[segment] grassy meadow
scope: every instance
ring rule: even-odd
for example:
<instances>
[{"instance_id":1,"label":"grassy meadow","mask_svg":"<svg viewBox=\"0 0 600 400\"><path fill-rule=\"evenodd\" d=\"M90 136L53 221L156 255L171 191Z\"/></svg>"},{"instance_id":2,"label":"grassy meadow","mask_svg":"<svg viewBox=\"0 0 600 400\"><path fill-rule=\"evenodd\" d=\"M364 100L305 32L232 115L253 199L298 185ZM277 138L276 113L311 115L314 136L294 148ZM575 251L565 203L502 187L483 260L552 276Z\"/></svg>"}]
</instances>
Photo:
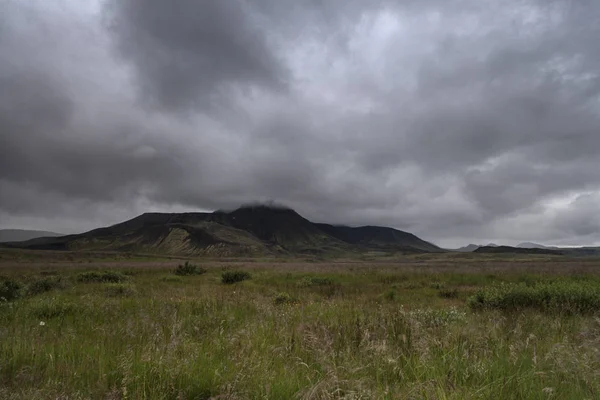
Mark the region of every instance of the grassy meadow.
<instances>
[{"instance_id":1,"label":"grassy meadow","mask_svg":"<svg viewBox=\"0 0 600 400\"><path fill-rule=\"evenodd\" d=\"M562 263L558 260L489 261L444 259L434 260L413 259L395 263L219 262L196 260L177 268L178 260L151 266L143 259L132 262L25 262L0 265L0 365L0 399L600 399L600 275L596 271L600 261Z\"/></svg>"}]
</instances>

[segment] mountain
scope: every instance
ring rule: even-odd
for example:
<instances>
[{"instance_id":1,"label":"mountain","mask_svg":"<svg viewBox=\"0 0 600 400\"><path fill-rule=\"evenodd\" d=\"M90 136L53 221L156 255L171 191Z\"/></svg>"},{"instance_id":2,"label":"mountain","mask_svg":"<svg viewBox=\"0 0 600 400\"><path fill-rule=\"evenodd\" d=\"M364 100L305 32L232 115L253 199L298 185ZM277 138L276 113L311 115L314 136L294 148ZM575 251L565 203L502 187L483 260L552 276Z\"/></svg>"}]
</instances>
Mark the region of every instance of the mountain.
<instances>
[{"instance_id":1,"label":"mountain","mask_svg":"<svg viewBox=\"0 0 600 400\"><path fill-rule=\"evenodd\" d=\"M360 253L372 250L384 251L392 253L441 252L440 248L419 238L412 234L391 228L370 226L356 228L313 223L289 208L260 205L242 207L232 211L217 211L213 213L146 213L127 221L81 234L50 238L40 238L17 243L9 243L11 247L34 249L75 250L104 250L189 255L238 256L302 254L337 254Z\"/></svg>"},{"instance_id":2,"label":"mountain","mask_svg":"<svg viewBox=\"0 0 600 400\"><path fill-rule=\"evenodd\" d=\"M553 246L545 246L540 244L529 242L521 242L523 243L519 243L516 247L520 248L535 249L550 249L557 250L560 248Z\"/></svg>"},{"instance_id":3,"label":"mountain","mask_svg":"<svg viewBox=\"0 0 600 400\"><path fill-rule=\"evenodd\" d=\"M257 205L243 207L228 213L222 211L213 213L218 222L249 232L259 239L272 245L277 245L287 250L309 253L319 253L321 249L328 249L332 250L346 248L347 244L319 229L318 224L313 223L299 215L296 211L288 208Z\"/></svg>"},{"instance_id":4,"label":"mountain","mask_svg":"<svg viewBox=\"0 0 600 400\"><path fill-rule=\"evenodd\" d=\"M568 247L546 246L540 244L529 242L524 242L517 245L518 248L529 249L536 249L547 250L556 252L573 257L600 256L600 247Z\"/></svg>"},{"instance_id":5,"label":"mountain","mask_svg":"<svg viewBox=\"0 0 600 400\"><path fill-rule=\"evenodd\" d=\"M578 257L593 256L597 257L600 256L600 247L577 247L573 248L560 248L560 251L570 256Z\"/></svg>"},{"instance_id":6,"label":"mountain","mask_svg":"<svg viewBox=\"0 0 600 400\"><path fill-rule=\"evenodd\" d=\"M548 249L532 248L522 248L507 246L483 246L475 250L474 253L485 253L498 254L502 253L509 254L538 254L557 255L561 255L565 254L561 251Z\"/></svg>"},{"instance_id":7,"label":"mountain","mask_svg":"<svg viewBox=\"0 0 600 400\"><path fill-rule=\"evenodd\" d=\"M23 241L41 237L53 237L60 236L63 235L58 233L52 232L31 230L11 229L0 229L0 242L6 242Z\"/></svg>"},{"instance_id":8,"label":"mountain","mask_svg":"<svg viewBox=\"0 0 600 400\"><path fill-rule=\"evenodd\" d=\"M474 244L470 244L468 245L457 249L453 249L450 251L463 252L472 252L476 250L480 247L482 246Z\"/></svg>"},{"instance_id":9,"label":"mountain","mask_svg":"<svg viewBox=\"0 0 600 400\"><path fill-rule=\"evenodd\" d=\"M355 227L339 226L324 224L314 224L321 230L331 236L339 240L349 244L371 249L390 250L399 248L403 248L408 251L427 252L439 252L440 248L419 238L413 234L386 227L371 226Z\"/></svg>"},{"instance_id":10,"label":"mountain","mask_svg":"<svg viewBox=\"0 0 600 400\"><path fill-rule=\"evenodd\" d=\"M473 252L478 249L482 247L499 247L498 245L493 243L488 243L490 244L484 245L470 244L466 246L456 249L450 249L450 251L461 252Z\"/></svg>"}]
</instances>

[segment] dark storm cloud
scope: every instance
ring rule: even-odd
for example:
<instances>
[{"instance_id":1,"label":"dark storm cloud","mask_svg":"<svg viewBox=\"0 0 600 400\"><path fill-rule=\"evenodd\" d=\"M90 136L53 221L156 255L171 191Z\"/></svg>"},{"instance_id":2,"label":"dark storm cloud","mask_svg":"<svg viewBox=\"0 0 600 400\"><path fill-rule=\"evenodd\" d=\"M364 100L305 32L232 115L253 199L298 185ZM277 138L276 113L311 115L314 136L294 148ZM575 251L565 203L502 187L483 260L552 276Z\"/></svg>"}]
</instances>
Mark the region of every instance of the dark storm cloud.
<instances>
[{"instance_id":1,"label":"dark storm cloud","mask_svg":"<svg viewBox=\"0 0 600 400\"><path fill-rule=\"evenodd\" d=\"M126 116L118 110L124 100L104 90L101 84L93 79L112 75L101 70L104 65L77 64L82 57L86 63L93 63L100 54L88 50L88 46L98 45L96 33L83 27L74 15L68 15L53 6L45 7L43 2L22 3L9 1L2 3L1 22L4 32L0 44L0 123L0 208L10 213L32 213L42 215L53 211L55 204L43 198L85 199L89 201L110 201L126 193L135 193L141 185L153 178L164 179L177 174L179 166L167 155L173 146L160 140L152 131L130 116Z\"/></svg>"},{"instance_id":2,"label":"dark storm cloud","mask_svg":"<svg viewBox=\"0 0 600 400\"><path fill-rule=\"evenodd\" d=\"M145 99L168 109L179 109L191 106L206 106L218 101L219 93L231 84L246 85L265 85L276 88L285 84L285 69L270 49L267 36L268 32L249 16L252 9L247 9L244 2L236 0L231 1L209 0L200 1L188 0L176 0L167 2L159 0L139 0L117 1L111 3L107 13L108 24L118 38L118 46L121 54L124 58L132 61L137 70L137 82Z\"/></svg>"},{"instance_id":3,"label":"dark storm cloud","mask_svg":"<svg viewBox=\"0 0 600 400\"><path fill-rule=\"evenodd\" d=\"M273 200L290 205L309 218L339 223L389 225L412 231L428 239L452 245L468 241L536 241L600 243L600 227L590 215L600 190L600 136L599 130L600 51L598 47L600 6L594 2L540 1L326 1L287 2L271 1L177 1L105 0L84 4L66 0L55 3L33 0L0 2L0 225L45 223L33 228L68 231L114 222L146 210L230 208L252 200Z\"/></svg>"}]
</instances>

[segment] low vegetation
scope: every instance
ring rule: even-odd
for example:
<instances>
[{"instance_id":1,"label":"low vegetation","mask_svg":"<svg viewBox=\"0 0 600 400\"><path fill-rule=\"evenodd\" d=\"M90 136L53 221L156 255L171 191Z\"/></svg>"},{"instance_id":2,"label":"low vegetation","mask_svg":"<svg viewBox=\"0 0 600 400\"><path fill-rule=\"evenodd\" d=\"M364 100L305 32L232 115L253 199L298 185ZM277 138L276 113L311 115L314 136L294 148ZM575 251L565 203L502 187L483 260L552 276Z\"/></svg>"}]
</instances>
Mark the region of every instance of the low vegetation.
<instances>
[{"instance_id":1,"label":"low vegetation","mask_svg":"<svg viewBox=\"0 0 600 400\"><path fill-rule=\"evenodd\" d=\"M27 295L36 295L54 290L64 288L64 283L61 276L55 276L53 277L42 277L34 279L27 285L26 289Z\"/></svg>"},{"instance_id":2,"label":"low vegetation","mask_svg":"<svg viewBox=\"0 0 600 400\"><path fill-rule=\"evenodd\" d=\"M594 270L574 275L562 270L541 273L479 268L448 270L370 265L283 264L266 266L260 263L208 269L204 274L172 274L176 265L147 268L140 265L87 272L76 264L51 273L24 266L1 269L0 286L0 399L454 399L595 399L600 391L600 294L600 278ZM238 285L223 284L248 280Z\"/></svg>"},{"instance_id":3,"label":"low vegetation","mask_svg":"<svg viewBox=\"0 0 600 400\"><path fill-rule=\"evenodd\" d=\"M286 292L280 292L275 296L274 301L275 304L288 304L295 303L296 299L288 293Z\"/></svg>"},{"instance_id":4,"label":"low vegetation","mask_svg":"<svg viewBox=\"0 0 600 400\"><path fill-rule=\"evenodd\" d=\"M300 287L329 286L334 284L334 283L332 279L327 277L311 276L307 276L298 281L297 285Z\"/></svg>"},{"instance_id":5,"label":"low vegetation","mask_svg":"<svg viewBox=\"0 0 600 400\"><path fill-rule=\"evenodd\" d=\"M4 278L0 280L0 301L10 301L15 299L19 297L21 292L22 286L18 281L11 279Z\"/></svg>"},{"instance_id":6,"label":"low vegetation","mask_svg":"<svg viewBox=\"0 0 600 400\"><path fill-rule=\"evenodd\" d=\"M246 271L234 270L236 271L224 271L221 275L221 282L225 284L232 284L244 281L245 280L251 279L251 274Z\"/></svg>"},{"instance_id":7,"label":"low vegetation","mask_svg":"<svg viewBox=\"0 0 600 400\"><path fill-rule=\"evenodd\" d=\"M438 292L439 296L445 298L457 298L459 294L458 289L454 288L441 288Z\"/></svg>"},{"instance_id":8,"label":"low vegetation","mask_svg":"<svg viewBox=\"0 0 600 400\"><path fill-rule=\"evenodd\" d=\"M529 285L523 283L517 284L506 284L480 289L473 297L469 298L469 305L474 309L486 309L515 310L529 308L547 312L553 312L573 314L594 313L600 311L600 286L596 283L589 283L582 281L555 281L548 283L537 283Z\"/></svg>"},{"instance_id":9,"label":"low vegetation","mask_svg":"<svg viewBox=\"0 0 600 400\"><path fill-rule=\"evenodd\" d=\"M174 273L175 275L184 276L199 275L203 274L207 272L207 270L199 266L189 263L189 261L187 261L183 264L181 264L175 269Z\"/></svg>"},{"instance_id":10,"label":"low vegetation","mask_svg":"<svg viewBox=\"0 0 600 400\"><path fill-rule=\"evenodd\" d=\"M109 283L105 285L104 290L105 294L110 297L123 297L132 296L136 294L136 287L130 284L114 283Z\"/></svg>"},{"instance_id":11,"label":"low vegetation","mask_svg":"<svg viewBox=\"0 0 600 400\"><path fill-rule=\"evenodd\" d=\"M126 281L128 278L127 276L121 273L113 271L105 271L101 272L93 271L88 271L77 274L77 281L83 283L117 283Z\"/></svg>"}]
</instances>

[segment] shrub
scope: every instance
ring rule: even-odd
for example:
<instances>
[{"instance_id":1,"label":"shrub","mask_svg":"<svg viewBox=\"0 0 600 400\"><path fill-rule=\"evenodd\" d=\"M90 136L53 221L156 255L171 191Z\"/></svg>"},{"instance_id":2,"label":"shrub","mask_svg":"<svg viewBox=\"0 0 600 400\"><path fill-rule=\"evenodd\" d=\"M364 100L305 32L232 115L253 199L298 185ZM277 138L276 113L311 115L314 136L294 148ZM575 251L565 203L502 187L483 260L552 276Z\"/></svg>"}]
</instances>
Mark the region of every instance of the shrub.
<instances>
[{"instance_id":1,"label":"shrub","mask_svg":"<svg viewBox=\"0 0 600 400\"><path fill-rule=\"evenodd\" d=\"M134 286L128 284L116 283L109 283L105 285L105 294L110 297L125 297L135 295L136 291Z\"/></svg>"},{"instance_id":2,"label":"shrub","mask_svg":"<svg viewBox=\"0 0 600 400\"><path fill-rule=\"evenodd\" d=\"M60 276L56 277L47 277L39 279L34 280L27 285L26 291L27 295L33 296L56 289L62 288L63 284L62 280Z\"/></svg>"},{"instance_id":3,"label":"shrub","mask_svg":"<svg viewBox=\"0 0 600 400\"><path fill-rule=\"evenodd\" d=\"M443 298L457 298L458 296L458 290L455 288L449 289L451 288L443 288L438 291L438 295Z\"/></svg>"},{"instance_id":4,"label":"shrub","mask_svg":"<svg viewBox=\"0 0 600 400\"><path fill-rule=\"evenodd\" d=\"M331 278L323 277L316 277L308 276L310 277L305 277L300 280L297 284L298 287L304 287L325 286L329 286L334 284L333 280Z\"/></svg>"},{"instance_id":5,"label":"shrub","mask_svg":"<svg viewBox=\"0 0 600 400\"><path fill-rule=\"evenodd\" d=\"M389 289L382 294L381 297L386 300L388 301L392 301L395 300L396 296L397 293L395 289L391 288L393 289Z\"/></svg>"},{"instance_id":6,"label":"shrub","mask_svg":"<svg viewBox=\"0 0 600 400\"><path fill-rule=\"evenodd\" d=\"M248 272L244 271L226 271L222 273L221 279L222 283L227 284L231 284L249 279L251 279L251 275Z\"/></svg>"},{"instance_id":7,"label":"shrub","mask_svg":"<svg viewBox=\"0 0 600 400\"><path fill-rule=\"evenodd\" d=\"M385 284L393 284L406 281L410 278L407 275L403 274L391 274L387 273L379 276L378 279L379 282Z\"/></svg>"},{"instance_id":8,"label":"shrub","mask_svg":"<svg viewBox=\"0 0 600 400\"><path fill-rule=\"evenodd\" d=\"M43 270L38 273L42 276L54 276L59 275L59 272L55 270Z\"/></svg>"},{"instance_id":9,"label":"shrub","mask_svg":"<svg viewBox=\"0 0 600 400\"><path fill-rule=\"evenodd\" d=\"M69 315L75 315L78 310L78 306L71 302L59 299L50 299L52 300L41 302L33 303L31 306L30 313L37 318L42 319L48 319L62 317Z\"/></svg>"},{"instance_id":10,"label":"shrub","mask_svg":"<svg viewBox=\"0 0 600 400\"><path fill-rule=\"evenodd\" d=\"M84 283L117 283L127 281L128 277L120 273L109 271L101 272L91 271L89 272L82 272L77 275L77 281Z\"/></svg>"},{"instance_id":11,"label":"shrub","mask_svg":"<svg viewBox=\"0 0 600 400\"><path fill-rule=\"evenodd\" d=\"M408 282L403 285L402 286L403 289L413 290L414 289L419 289L423 287L424 286L422 282Z\"/></svg>"},{"instance_id":12,"label":"shrub","mask_svg":"<svg viewBox=\"0 0 600 400\"><path fill-rule=\"evenodd\" d=\"M487 309L512 310L526 308L534 308L542 311L572 314L596 312L600 309L600 286L583 282L573 282L558 281L547 283L541 283L531 286L522 283L518 284L507 284L481 289L468 299L468 304L474 310Z\"/></svg>"},{"instance_id":13,"label":"shrub","mask_svg":"<svg viewBox=\"0 0 600 400\"><path fill-rule=\"evenodd\" d=\"M175 275L184 276L196 275L200 275L205 273L208 271L207 270L203 268L196 265L190 264L187 260L184 264L180 264L176 269L174 272Z\"/></svg>"},{"instance_id":14,"label":"shrub","mask_svg":"<svg viewBox=\"0 0 600 400\"><path fill-rule=\"evenodd\" d=\"M183 282L183 279L181 277L177 276L166 276L159 279L163 282L172 283L179 283Z\"/></svg>"},{"instance_id":15,"label":"shrub","mask_svg":"<svg viewBox=\"0 0 600 400\"><path fill-rule=\"evenodd\" d=\"M14 280L8 279L2 279L0 282L0 299L5 299L3 300L9 301L17 299L21 295L21 291L22 285L18 282Z\"/></svg>"},{"instance_id":16,"label":"shrub","mask_svg":"<svg viewBox=\"0 0 600 400\"><path fill-rule=\"evenodd\" d=\"M278 305L294 303L296 301L295 300L292 296L285 292L281 292L276 295L274 299L274 303Z\"/></svg>"}]
</instances>

